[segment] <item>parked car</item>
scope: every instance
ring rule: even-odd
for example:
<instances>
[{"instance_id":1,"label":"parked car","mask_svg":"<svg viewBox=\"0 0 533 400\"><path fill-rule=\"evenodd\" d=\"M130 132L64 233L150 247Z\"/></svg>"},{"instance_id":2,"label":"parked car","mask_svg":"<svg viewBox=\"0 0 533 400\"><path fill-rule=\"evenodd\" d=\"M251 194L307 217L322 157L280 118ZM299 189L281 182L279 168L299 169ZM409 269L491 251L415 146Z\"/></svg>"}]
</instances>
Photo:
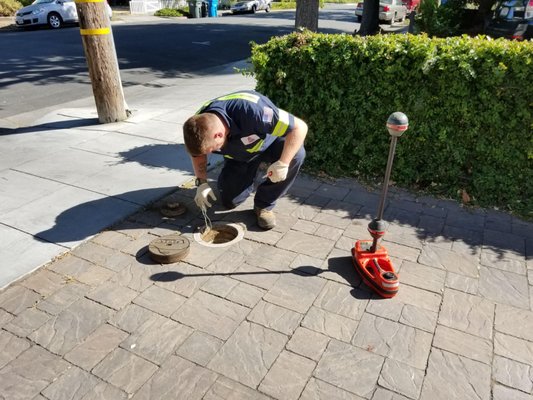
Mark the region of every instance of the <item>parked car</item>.
<instances>
[{"instance_id":1,"label":"parked car","mask_svg":"<svg viewBox=\"0 0 533 400\"><path fill-rule=\"evenodd\" d=\"M396 21L403 22L407 15L407 8L402 2L402 0L380 0L379 7L379 21L387 23L392 24ZM361 22L363 14L363 3L358 3L355 10L355 14L357 18L358 22Z\"/></svg>"},{"instance_id":2,"label":"parked car","mask_svg":"<svg viewBox=\"0 0 533 400\"><path fill-rule=\"evenodd\" d=\"M78 23L78 16L74 0L35 0L31 5L22 8L17 11L15 17L16 26L21 27L26 27L42 25L47 25L53 29L61 28L64 24L73 23ZM105 3L107 14L111 20L112 14L112 9L106 1Z\"/></svg>"},{"instance_id":3,"label":"parked car","mask_svg":"<svg viewBox=\"0 0 533 400\"><path fill-rule=\"evenodd\" d=\"M527 40L533 38L533 0L519 0L503 1L499 0L496 4L495 10L492 18L485 30L486 34L491 37L496 38L502 37L517 40Z\"/></svg>"},{"instance_id":4,"label":"parked car","mask_svg":"<svg viewBox=\"0 0 533 400\"><path fill-rule=\"evenodd\" d=\"M251 0L249 1L242 1L238 2L231 6L231 11L233 14L250 12L255 13L256 11L265 10L266 12L270 12L272 0Z\"/></svg>"}]
</instances>

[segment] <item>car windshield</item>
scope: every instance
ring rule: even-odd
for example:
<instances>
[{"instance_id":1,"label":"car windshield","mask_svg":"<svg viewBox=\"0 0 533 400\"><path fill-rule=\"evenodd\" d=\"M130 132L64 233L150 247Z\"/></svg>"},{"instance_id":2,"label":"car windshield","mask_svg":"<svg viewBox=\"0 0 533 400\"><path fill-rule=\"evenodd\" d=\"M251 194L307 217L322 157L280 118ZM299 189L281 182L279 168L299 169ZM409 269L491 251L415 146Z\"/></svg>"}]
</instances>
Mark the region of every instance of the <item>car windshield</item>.
<instances>
[{"instance_id":1,"label":"car windshield","mask_svg":"<svg viewBox=\"0 0 533 400\"><path fill-rule=\"evenodd\" d=\"M36 0L31 4L43 4L52 3L56 0Z\"/></svg>"},{"instance_id":2,"label":"car windshield","mask_svg":"<svg viewBox=\"0 0 533 400\"><path fill-rule=\"evenodd\" d=\"M496 12L496 16L502 19L508 20L519 19L524 19L525 7L528 0L511 0L509 1L505 1L498 5Z\"/></svg>"}]
</instances>

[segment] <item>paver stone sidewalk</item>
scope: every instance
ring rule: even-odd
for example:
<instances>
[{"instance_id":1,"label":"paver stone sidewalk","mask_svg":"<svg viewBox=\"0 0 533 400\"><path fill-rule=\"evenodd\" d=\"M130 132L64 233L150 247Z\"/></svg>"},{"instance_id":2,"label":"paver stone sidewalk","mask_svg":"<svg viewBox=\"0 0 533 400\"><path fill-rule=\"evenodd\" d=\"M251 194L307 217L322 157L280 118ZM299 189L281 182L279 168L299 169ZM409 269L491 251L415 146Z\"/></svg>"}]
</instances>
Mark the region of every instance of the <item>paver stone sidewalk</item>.
<instances>
[{"instance_id":1,"label":"paver stone sidewalk","mask_svg":"<svg viewBox=\"0 0 533 400\"><path fill-rule=\"evenodd\" d=\"M193 234L203 221L192 200L194 191L189 184L113 226L0 293L0 398L11 399L225 399L360 399L533 400L533 328L531 259L532 225L498 212L462 209L456 203L417 197L393 189L385 216L392 224L384 240L401 278L399 295L387 301L376 297L361 283L351 262L350 250L355 240L368 237L366 230L378 197L352 180L325 181L302 175L276 209L279 223L273 231L260 231L255 225L251 199L229 213L215 206L210 215L214 221L237 222L246 226L244 239L228 247L208 248L194 241ZM181 262L164 265L153 263L146 253L147 245L154 238L179 231L191 240L191 253ZM181 201L190 211L176 218L164 218L157 209L167 201Z\"/></svg>"}]
</instances>

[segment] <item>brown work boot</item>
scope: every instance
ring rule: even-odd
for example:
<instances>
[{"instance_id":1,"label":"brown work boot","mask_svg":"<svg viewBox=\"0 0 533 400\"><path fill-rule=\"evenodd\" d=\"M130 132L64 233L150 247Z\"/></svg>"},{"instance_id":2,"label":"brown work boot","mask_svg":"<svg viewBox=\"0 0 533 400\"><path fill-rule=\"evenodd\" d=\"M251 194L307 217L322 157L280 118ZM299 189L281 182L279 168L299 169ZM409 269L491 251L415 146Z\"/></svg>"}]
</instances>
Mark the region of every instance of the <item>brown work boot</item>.
<instances>
[{"instance_id":1,"label":"brown work boot","mask_svg":"<svg viewBox=\"0 0 533 400\"><path fill-rule=\"evenodd\" d=\"M275 227L276 225L276 220L274 212L270 210L263 209L257 208L259 207L254 207L254 211L257 217L257 222L259 227L265 230L269 230Z\"/></svg>"}]
</instances>

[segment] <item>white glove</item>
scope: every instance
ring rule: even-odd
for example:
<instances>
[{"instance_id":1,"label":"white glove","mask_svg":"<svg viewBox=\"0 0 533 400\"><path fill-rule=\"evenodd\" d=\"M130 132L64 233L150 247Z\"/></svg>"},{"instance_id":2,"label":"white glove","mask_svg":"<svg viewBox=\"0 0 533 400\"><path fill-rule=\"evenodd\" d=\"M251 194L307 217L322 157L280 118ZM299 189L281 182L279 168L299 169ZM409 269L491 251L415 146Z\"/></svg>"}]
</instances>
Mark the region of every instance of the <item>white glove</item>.
<instances>
[{"instance_id":1,"label":"white glove","mask_svg":"<svg viewBox=\"0 0 533 400\"><path fill-rule=\"evenodd\" d=\"M196 194L194 199L196 204L200 209L204 210L212 206L208 198L210 198L214 201L218 200L217 199L213 191L208 183L204 183L198 186Z\"/></svg>"},{"instance_id":2,"label":"white glove","mask_svg":"<svg viewBox=\"0 0 533 400\"><path fill-rule=\"evenodd\" d=\"M284 181L286 178L288 173L288 169L289 165L284 163L279 160L274 163L270 165L267 171L267 175L271 181L271 182L275 183L277 182Z\"/></svg>"}]
</instances>

